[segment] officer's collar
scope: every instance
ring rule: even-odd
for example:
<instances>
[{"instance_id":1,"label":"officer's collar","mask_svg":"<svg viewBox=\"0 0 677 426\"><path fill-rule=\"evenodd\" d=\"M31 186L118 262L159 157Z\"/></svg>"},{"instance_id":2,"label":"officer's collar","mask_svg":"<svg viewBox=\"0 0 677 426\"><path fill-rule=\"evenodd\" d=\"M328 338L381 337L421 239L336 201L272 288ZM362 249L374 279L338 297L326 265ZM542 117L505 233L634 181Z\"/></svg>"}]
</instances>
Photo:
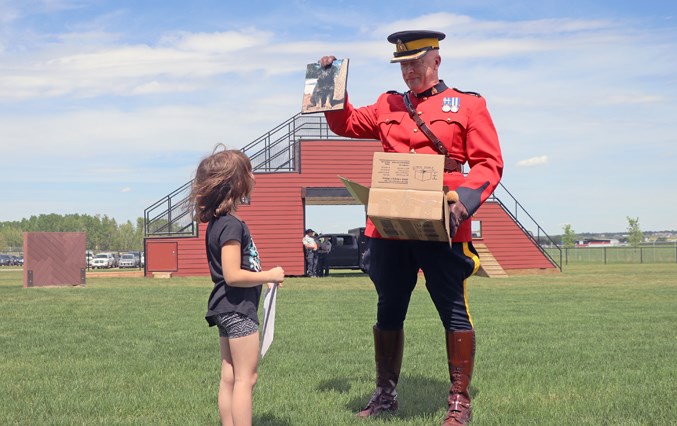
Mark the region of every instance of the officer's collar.
<instances>
[{"instance_id":1,"label":"officer's collar","mask_svg":"<svg viewBox=\"0 0 677 426\"><path fill-rule=\"evenodd\" d=\"M442 92L448 88L445 83L441 80L440 79L439 83L423 92L413 95L417 98L420 98L429 97L437 94Z\"/></svg>"}]
</instances>

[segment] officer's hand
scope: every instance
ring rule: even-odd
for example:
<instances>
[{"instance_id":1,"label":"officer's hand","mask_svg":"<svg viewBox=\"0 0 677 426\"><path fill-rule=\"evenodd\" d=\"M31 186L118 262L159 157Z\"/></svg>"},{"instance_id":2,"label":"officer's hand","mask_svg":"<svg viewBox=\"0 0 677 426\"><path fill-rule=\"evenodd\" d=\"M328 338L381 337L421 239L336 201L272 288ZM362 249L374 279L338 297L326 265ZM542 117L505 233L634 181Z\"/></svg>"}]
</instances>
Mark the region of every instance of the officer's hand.
<instances>
[{"instance_id":1,"label":"officer's hand","mask_svg":"<svg viewBox=\"0 0 677 426\"><path fill-rule=\"evenodd\" d=\"M447 193L446 197L449 204L450 211L449 230L449 234L450 238L454 237L461 223L468 218L468 213L466 208L460 200L459 201L458 195L455 191L451 191Z\"/></svg>"},{"instance_id":2,"label":"officer's hand","mask_svg":"<svg viewBox=\"0 0 677 426\"><path fill-rule=\"evenodd\" d=\"M326 68L332 65L333 61L337 60L335 56L323 56L319 61L319 63L322 68Z\"/></svg>"}]
</instances>

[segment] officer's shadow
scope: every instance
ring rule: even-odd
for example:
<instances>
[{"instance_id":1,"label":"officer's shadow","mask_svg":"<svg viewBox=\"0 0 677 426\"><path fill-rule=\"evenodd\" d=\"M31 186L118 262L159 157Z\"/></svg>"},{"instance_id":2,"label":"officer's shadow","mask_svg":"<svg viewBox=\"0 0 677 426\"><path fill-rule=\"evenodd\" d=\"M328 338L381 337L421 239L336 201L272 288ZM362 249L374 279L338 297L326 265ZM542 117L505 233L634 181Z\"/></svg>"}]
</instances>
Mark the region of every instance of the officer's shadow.
<instances>
[{"instance_id":1,"label":"officer's shadow","mask_svg":"<svg viewBox=\"0 0 677 426\"><path fill-rule=\"evenodd\" d=\"M399 405L398 413L392 418L410 419L433 416L442 409L447 410L447 398L450 385L450 381L437 380L429 377L406 375L401 375L397 388ZM344 378L336 378L322 382L316 387L319 392L330 392L347 393L351 387L351 380ZM371 397L371 392L350 400L346 406L347 410L356 413L363 409ZM479 391L471 385L469 389L472 399L478 395Z\"/></svg>"}]
</instances>

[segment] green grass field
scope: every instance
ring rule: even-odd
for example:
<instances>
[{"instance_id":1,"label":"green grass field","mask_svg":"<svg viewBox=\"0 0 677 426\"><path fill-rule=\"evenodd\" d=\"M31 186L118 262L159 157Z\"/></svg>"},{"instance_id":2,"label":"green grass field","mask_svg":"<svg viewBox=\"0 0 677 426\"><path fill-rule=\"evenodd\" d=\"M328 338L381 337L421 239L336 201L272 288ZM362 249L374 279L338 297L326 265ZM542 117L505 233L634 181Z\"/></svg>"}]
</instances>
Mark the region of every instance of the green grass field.
<instances>
[{"instance_id":1,"label":"green grass field","mask_svg":"<svg viewBox=\"0 0 677 426\"><path fill-rule=\"evenodd\" d=\"M569 265L564 274L501 279L471 278L468 293L478 338L475 374L472 384L474 425L677 425L677 264L617 265ZM217 425L216 395L219 366L217 331L206 326L203 316L211 284L207 278L174 278L167 280L136 278L89 278L86 287L22 289L22 272L2 270L0 280L0 425ZM283 426L304 425L440 425L445 412L448 383L443 330L422 281L414 293L405 327L406 343L399 391L401 412L394 418L360 421L352 416L368 399L373 388L374 369L371 330L375 316L375 293L366 275L339 272L328 279L288 279L278 297L275 341L260 366L260 378L254 394L254 424Z\"/></svg>"}]
</instances>

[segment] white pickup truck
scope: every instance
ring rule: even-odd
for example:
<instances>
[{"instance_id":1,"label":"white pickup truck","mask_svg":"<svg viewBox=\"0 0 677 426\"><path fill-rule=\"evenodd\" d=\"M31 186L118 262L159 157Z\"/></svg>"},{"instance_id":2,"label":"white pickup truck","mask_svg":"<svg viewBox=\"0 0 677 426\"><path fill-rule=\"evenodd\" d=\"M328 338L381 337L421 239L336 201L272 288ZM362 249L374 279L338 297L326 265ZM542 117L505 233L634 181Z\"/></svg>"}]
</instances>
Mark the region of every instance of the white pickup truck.
<instances>
[{"instance_id":1,"label":"white pickup truck","mask_svg":"<svg viewBox=\"0 0 677 426\"><path fill-rule=\"evenodd\" d=\"M110 253L99 253L93 257L91 263L91 267L95 269L98 268L111 268L115 265L115 260L114 256Z\"/></svg>"}]
</instances>

